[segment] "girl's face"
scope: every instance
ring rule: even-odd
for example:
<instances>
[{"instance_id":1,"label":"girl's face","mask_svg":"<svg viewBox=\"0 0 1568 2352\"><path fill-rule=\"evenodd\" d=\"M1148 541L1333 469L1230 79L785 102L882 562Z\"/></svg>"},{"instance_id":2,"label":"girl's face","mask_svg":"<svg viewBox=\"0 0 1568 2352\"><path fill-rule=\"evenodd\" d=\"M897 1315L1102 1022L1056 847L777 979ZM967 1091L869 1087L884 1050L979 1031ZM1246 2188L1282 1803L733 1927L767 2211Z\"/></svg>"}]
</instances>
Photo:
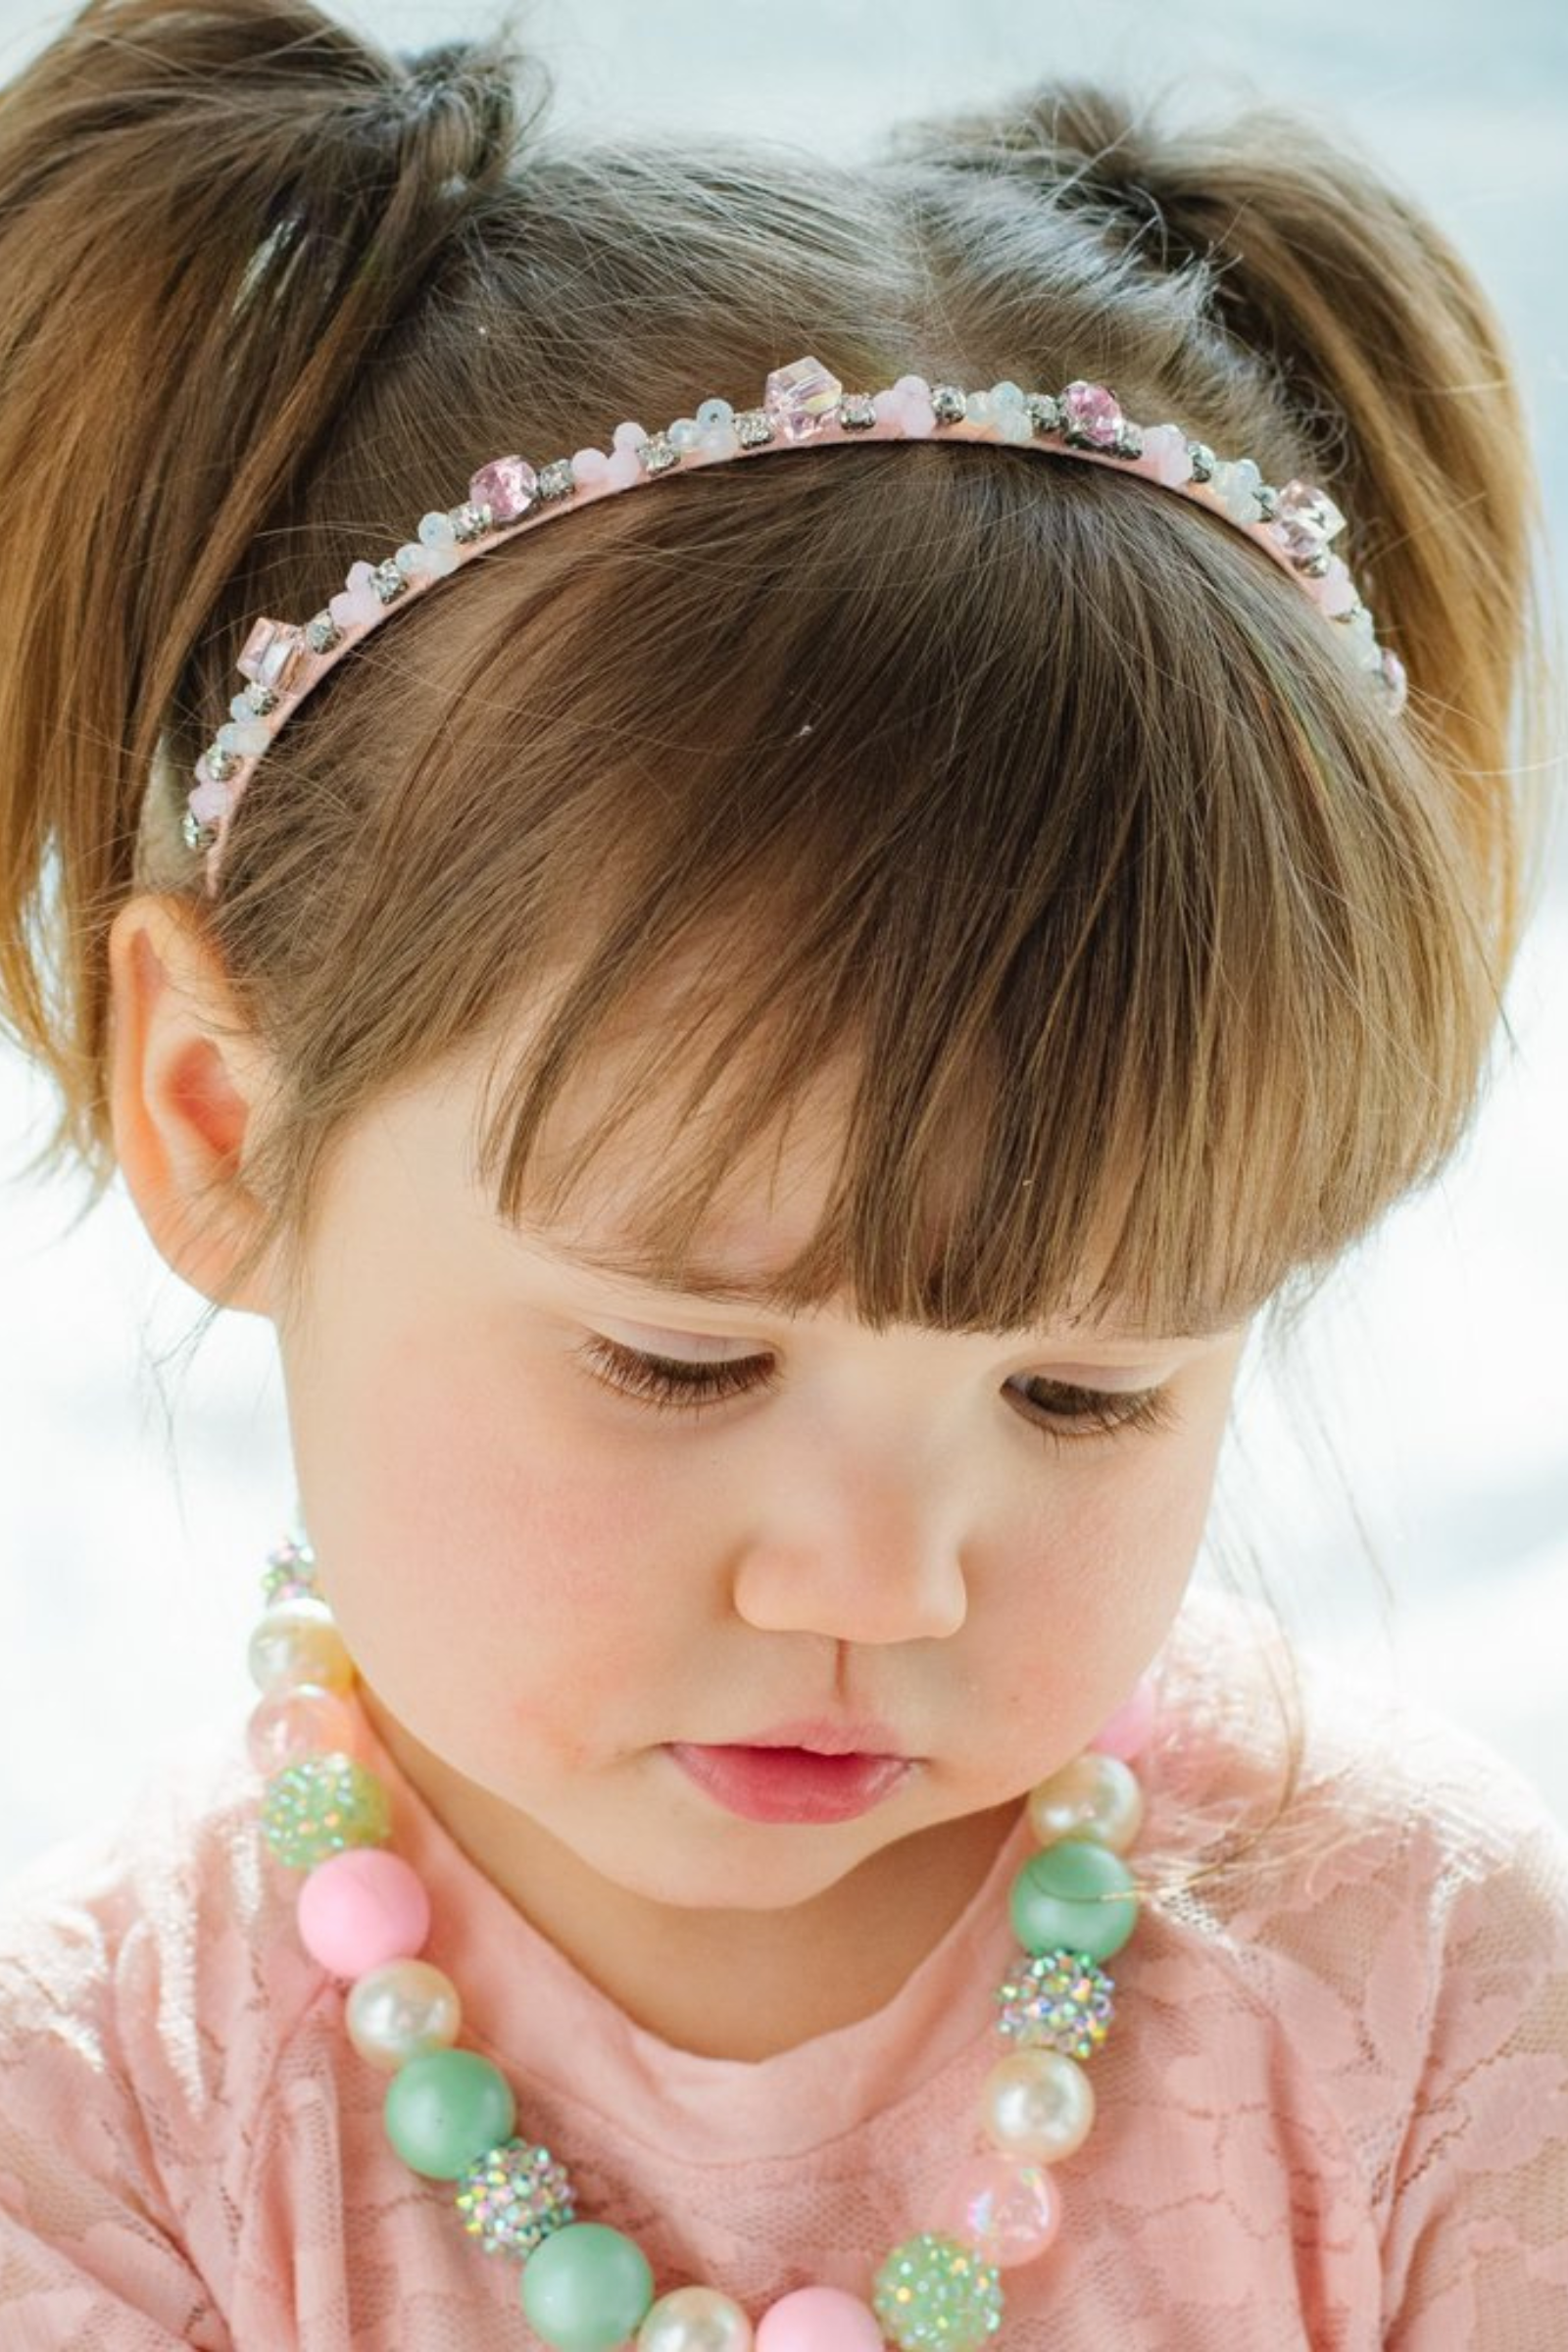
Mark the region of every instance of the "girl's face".
<instances>
[{"instance_id":1,"label":"girl's face","mask_svg":"<svg viewBox=\"0 0 1568 2352\"><path fill-rule=\"evenodd\" d=\"M1011 1802L1078 1752L1131 1690L1176 1616L1200 1539L1246 1325L1203 1338L1072 1329L973 1338L904 1326L878 1335L837 1311L785 1319L756 1306L655 1292L583 1262L614 1242L637 1187L599 1189L566 1235L504 1227L469 1163L481 1074L475 1063L390 1098L347 1138L332 1168L307 1264L307 1303L278 1326L300 1494L325 1591L382 1734L396 1733L479 1864L514 1886L524 1854L550 1853L615 1900L766 1913L808 1902L886 1849ZM851 1820L778 1823L740 1817L697 1785L671 1756L671 1743L747 1744L801 1719L882 1725L878 1745L917 1760L890 1795ZM831 1169L794 1144L705 1225L703 1261L742 1283L792 1255L814 1228ZM668 1410L618 1390L646 1354L742 1370L745 1392Z\"/></svg>"}]
</instances>

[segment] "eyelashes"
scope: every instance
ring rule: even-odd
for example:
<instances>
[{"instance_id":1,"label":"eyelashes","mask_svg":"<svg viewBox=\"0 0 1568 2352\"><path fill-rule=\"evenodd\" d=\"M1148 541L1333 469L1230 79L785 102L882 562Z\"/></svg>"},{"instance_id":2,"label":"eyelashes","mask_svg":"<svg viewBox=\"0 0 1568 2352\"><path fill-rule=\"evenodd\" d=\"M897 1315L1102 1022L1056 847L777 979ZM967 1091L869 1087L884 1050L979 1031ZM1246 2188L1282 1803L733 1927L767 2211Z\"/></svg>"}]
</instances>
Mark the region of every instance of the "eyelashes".
<instances>
[{"instance_id":1,"label":"eyelashes","mask_svg":"<svg viewBox=\"0 0 1568 2352\"><path fill-rule=\"evenodd\" d=\"M690 1362L632 1350L596 1333L576 1352L598 1382L617 1394L660 1410L683 1410L696 1417L728 1398L766 1387L773 1377L774 1359L767 1355L710 1362ZM1029 1391L1048 1393L1049 1402L1032 1399L1049 1418L1026 1417L1046 1440L1065 1445L1131 1430L1152 1431L1173 1427L1176 1417L1166 1388L1130 1392L1103 1392L1037 1378L1026 1384Z\"/></svg>"}]
</instances>

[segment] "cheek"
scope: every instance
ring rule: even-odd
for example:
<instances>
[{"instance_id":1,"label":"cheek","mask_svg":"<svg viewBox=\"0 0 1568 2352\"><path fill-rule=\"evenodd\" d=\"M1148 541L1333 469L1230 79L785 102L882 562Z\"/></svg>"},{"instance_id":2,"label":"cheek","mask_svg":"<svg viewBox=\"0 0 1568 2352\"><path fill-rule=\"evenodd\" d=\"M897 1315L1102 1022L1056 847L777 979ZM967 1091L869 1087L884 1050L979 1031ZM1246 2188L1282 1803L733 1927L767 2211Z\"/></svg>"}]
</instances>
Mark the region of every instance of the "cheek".
<instances>
[{"instance_id":1,"label":"cheek","mask_svg":"<svg viewBox=\"0 0 1568 2352\"><path fill-rule=\"evenodd\" d=\"M1028 1778L1043 1751L1063 1759L1091 1741L1159 1649L1181 1605L1207 1515L1218 1438L1187 1432L1150 1440L1117 1469L1102 1463L1050 1489L1050 1500L1014 1552L1001 1605L988 1613L984 1647L1018 1781Z\"/></svg>"},{"instance_id":2,"label":"cheek","mask_svg":"<svg viewBox=\"0 0 1568 2352\"><path fill-rule=\"evenodd\" d=\"M299 1490L327 1591L350 1651L380 1694L418 1732L420 1720L464 1708L478 1727L519 1717L566 1725L610 1685L624 1692L667 1670L670 1647L682 1638L668 1560L700 1557L665 1529L646 1486L590 1437L568 1404L485 1359L430 1345L427 1332L419 1343L380 1340L289 1386Z\"/></svg>"}]
</instances>

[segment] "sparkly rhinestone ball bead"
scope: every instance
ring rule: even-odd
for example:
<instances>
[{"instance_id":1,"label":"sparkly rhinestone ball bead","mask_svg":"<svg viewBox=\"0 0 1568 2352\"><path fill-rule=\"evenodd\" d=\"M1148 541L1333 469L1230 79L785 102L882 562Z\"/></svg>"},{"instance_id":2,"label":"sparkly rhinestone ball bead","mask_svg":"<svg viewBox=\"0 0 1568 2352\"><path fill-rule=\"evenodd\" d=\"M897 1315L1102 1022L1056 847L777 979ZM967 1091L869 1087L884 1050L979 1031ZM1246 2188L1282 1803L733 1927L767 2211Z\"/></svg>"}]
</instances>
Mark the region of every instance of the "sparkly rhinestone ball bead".
<instances>
[{"instance_id":1,"label":"sparkly rhinestone ball bead","mask_svg":"<svg viewBox=\"0 0 1568 2352\"><path fill-rule=\"evenodd\" d=\"M1022 1955L997 1992L999 2033L1017 2047L1048 2047L1077 2059L1087 2059L1104 2042L1114 2010L1114 1982L1090 1956L1059 1948L1039 1956Z\"/></svg>"},{"instance_id":2,"label":"sparkly rhinestone ball bead","mask_svg":"<svg viewBox=\"0 0 1568 2352\"><path fill-rule=\"evenodd\" d=\"M1003 2302L999 2271L971 2248L943 2233L926 2231L905 2241L891 2253L876 2275L872 2307L886 2336L904 2352L976 2352L1001 2326Z\"/></svg>"},{"instance_id":3,"label":"sparkly rhinestone ball bead","mask_svg":"<svg viewBox=\"0 0 1568 2352\"><path fill-rule=\"evenodd\" d=\"M357 1759L339 1752L304 1758L287 1766L269 1782L262 1809L262 1830L273 1853L287 1868L308 1869L331 1855L354 1847L385 1844L390 1836L390 1803L382 1782Z\"/></svg>"},{"instance_id":4,"label":"sparkly rhinestone ball bead","mask_svg":"<svg viewBox=\"0 0 1568 2352\"><path fill-rule=\"evenodd\" d=\"M480 2156L469 2167L454 2199L468 2233L481 2239L485 2252L506 2252L525 2259L555 2230L577 2219L567 2172L545 2148L514 2137Z\"/></svg>"}]
</instances>

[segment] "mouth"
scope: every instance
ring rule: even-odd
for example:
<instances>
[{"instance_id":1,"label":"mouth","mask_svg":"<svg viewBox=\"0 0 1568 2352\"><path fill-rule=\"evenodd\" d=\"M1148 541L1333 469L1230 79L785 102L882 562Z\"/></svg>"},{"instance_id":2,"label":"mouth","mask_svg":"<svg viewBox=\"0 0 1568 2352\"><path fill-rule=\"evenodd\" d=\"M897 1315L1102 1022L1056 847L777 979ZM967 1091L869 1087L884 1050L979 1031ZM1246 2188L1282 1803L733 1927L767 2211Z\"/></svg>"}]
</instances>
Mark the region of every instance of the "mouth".
<instances>
[{"instance_id":1,"label":"mouth","mask_svg":"<svg viewBox=\"0 0 1568 2352\"><path fill-rule=\"evenodd\" d=\"M675 1741L664 1750L691 1781L726 1810L742 1818L768 1823L826 1824L858 1818L891 1796L914 1773L915 1760L905 1756L818 1748L774 1742L740 1745L700 1745Z\"/></svg>"}]
</instances>

